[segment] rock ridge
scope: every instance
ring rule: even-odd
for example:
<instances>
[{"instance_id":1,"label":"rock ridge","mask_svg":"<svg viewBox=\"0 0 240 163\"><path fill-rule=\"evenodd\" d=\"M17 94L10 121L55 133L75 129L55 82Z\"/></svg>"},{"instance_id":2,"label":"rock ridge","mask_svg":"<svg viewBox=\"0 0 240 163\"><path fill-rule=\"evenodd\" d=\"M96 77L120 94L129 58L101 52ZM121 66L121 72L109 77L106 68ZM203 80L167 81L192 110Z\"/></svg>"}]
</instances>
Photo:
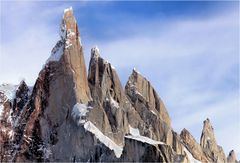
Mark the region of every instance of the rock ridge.
<instances>
[{"instance_id":1,"label":"rock ridge","mask_svg":"<svg viewBox=\"0 0 240 163\"><path fill-rule=\"evenodd\" d=\"M157 92L148 80L134 68L125 87L122 86L117 72L113 66L100 55L100 51L97 46L91 49L91 56L87 73L81 41L77 23L72 7L64 10L60 26L60 39L56 44L52 51L50 56L40 73L33 88L29 87L23 80L18 86L8 86L0 87L0 162L23 162L28 161L51 162L59 161L70 162L180 162L188 163L191 162L237 162L235 152L231 150L226 160L223 149L218 145L214 134L214 130L208 118L204 121L200 145L194 138L187 129L183 129L180 135L172 129L170 117L164 104ZM9 90L1 91L2 88Z\"/></svg>"},{"instance_id":2,"label":"rock ridge","mask_svg":"<svg viewBox=\"0 0 240 163\"><path fill-rule=\"evenodd\" d=\"M226 158L223 150L222 147L217 144L216 139L214 134L214 130L209 119L208 118L202 123L204 123L201 137L200 142L201 147L202 147L205 154L207 158L213 162L226 162Z\"/></svg>"}]
</instances>

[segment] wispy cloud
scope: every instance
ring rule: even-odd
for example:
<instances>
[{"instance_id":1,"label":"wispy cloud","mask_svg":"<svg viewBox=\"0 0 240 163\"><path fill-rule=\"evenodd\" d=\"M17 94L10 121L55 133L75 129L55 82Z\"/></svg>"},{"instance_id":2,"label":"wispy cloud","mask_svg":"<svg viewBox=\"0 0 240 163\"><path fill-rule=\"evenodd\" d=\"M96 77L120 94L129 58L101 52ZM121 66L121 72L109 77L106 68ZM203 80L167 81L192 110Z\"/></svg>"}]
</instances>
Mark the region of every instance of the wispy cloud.
<instances>
[{"instance_id":1,"label":"wispy cloud","mask_svg":"<svg viewBox=\"0 0 240 163\"><path fill-rule=\"evenodd\" d=\"M46 59L50 54L52 48L56 42L59 38L57 34L58 27L55 22L56 20L56 15L60 15L59 16L56 21L60 22L62 11L63 6L56 6L52 8L47 8L43 10L42 8L38 7L38 3L24 2L12 2L8 3L4 2L1 2L1 42L0 65L0 75L0 82L8 82L16 84L23 78L26 78L27 82L31 84L34 83L39 71L44 63Z\"/></svg>"}]
</instances>

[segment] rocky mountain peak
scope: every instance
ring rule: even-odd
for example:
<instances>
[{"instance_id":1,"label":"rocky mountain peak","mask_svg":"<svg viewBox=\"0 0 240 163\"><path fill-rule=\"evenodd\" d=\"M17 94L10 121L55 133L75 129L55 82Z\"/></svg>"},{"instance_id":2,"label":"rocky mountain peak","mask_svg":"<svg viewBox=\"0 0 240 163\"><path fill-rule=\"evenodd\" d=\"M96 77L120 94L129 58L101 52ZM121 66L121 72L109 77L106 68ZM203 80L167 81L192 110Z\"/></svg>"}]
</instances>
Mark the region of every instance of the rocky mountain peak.
<instances>
[{"instance_id":1,"label":"rocky mountain peak","mask_svg":"<svg viewBox=\"0 0 240 163\"><path fill-rule=\"evenodd\" d=\"M15 114L19 114L19 113L27 102L30 94L31 93L29 88L25 82L26 81L22 80L16 90L15 96L16 96L13 102L14 115Z\"/></svg>"},{"instance_id":2,"label":"rocky mountain peak","mask_svg":"<svg viewBox=\"0 0 240 163\"><path fill-rule=\"evenodd\" d=\"M213 128L212 127L212 126L209 118L206 118L206 120L204 120L203 124L204 122L204 128L209 127Z\"/></svg>"},{"instance_id":3,"label":"rocky mountain peak","mask_svg":"<svg viewBox=\"0 0 240 163\"><path fill-rule=\"evenodd\" d=\"M91 58L96 58L100 57L100 52L98 47L96 46L92 48L91 51Z\"/></svg>"},{"instance_id":4,"label":"rocky mountain peak","mask_svg":"<svg viewBox=\"0 0 240 163\"><path fill-rule=\"evenodd\" d=\"M35 92L41 91L46 93L44 100L47 101L47 107L52 109L46 109L45 113L51 118L53 122L57 124L62 122L66 117L72 109L75 104L79 103L83 104L87 104L91 100L91 96L90 91L88 86L87 75L86 67L84 58L83 49L79 41L79 35L78 26L75 18L73 12L73 8L69 8L64 10L63 17L61 23L61 28L60 32L61 40L59 40L54 48L53 47L52 53L45 66L43 70L39 73L39 77L35 85ZM48 93L51 92L51 94Z\"/></svg>"},{"instance_id":5,"label":"rocky mountain peak","mask_svg":"<svg viewBox=\"0 0 240 163\"><path fill-rule=\"evenodd\" d=\"M208 159L214 162L225 162L226 160L226 158L223 150L222 147L217 144L216 139L214 134L214 130L209 119L207 118L203 123L203 128L201 137L200 142L201 147L202 147L204 152Z\"/></svg>"},{"instance_id":6,"label":"rocky mountain peak","mask_svg":"<svg viewBox=\"0 0 240 163\"><path fill-rule=\"evenodd\" d=\"M211 141L212 143L212 144L216 145L216 141L214 133L214 130L208 117L205 121L204 119L203 125L204 123L203 127L201 139L201 144L204 148L208 146L210 144L207 142Z\"/></svg>"},{"instance_id":7,"label":"rocky mountain peak","mask_svg":"<svg viewBox=\"0 0 240 163\"><path fill-rule=\"evenodd\" d=\"M64 43L59 45L62 47L62 51L56 53L62 53L60 64L63 66L58 69L62 69L63 72L66 73L65 78L65 83L66 81L66 76L70 77L68 82L73 82L74 91L76 96L76 100L79 102L87 103L91 98L87 80L87 73L86 68L83 51L82 45L80 43L80 37L77 23L73 13L73 9L71 7L64 10L60 33L61 37L60 43L62 42ZM59 43L58 41L57 46Z\"/></svg>"},{"instance_id":8,"label":"rocky mountain peak","mask_svg":"<svg viewBox=\"0 0 240 163\"><path fill-rule=\"evenodd\" d=\"M28 92L29 90L29 88L24 80L22 80L18 86L16 90L16 96L18 96L22 93L24 93L24 94Z\"/></svg>"},{"instance_id":9,"label":"rocky mountain peak","mask_svg":"<svg viewBox=\"0 0 240 163\"><path fill-rule=\"evenodd\" d=\"M229 153L228 157L227 158L227 162L230 163L237 163L238 162L236 156L234 149L233 151L232 149Z\"/></svg>"},{"instance_id":10,"label":"rocky mountain peak","mask_svg":"<svg viewBox=\"0 0 240 163\"><path fill-rule=\"evenodd\" d=\"M91 57L89 65L88 76L87 75L82 46L80 42L78 26L71 7L64 10L60 28L60 34L61 38L53 49L50 57L39 74L34 87L29 87L23 80L18 86L6 84L0 85L0 161L5 162L13 161L26 162L30 161L51 162L61 161L70 162L182 162L186 163L193 162L222 162L226 161L224 153L221 147L217 145L213 128L209 119L205 119L201 139L201 144L197 143L194 138L187 129L183 129L180 135L173 130L171 125L171 121L166 108L163 102L149 81L134 68L125 87L123 88L116 70L108 61L101 57L98 47L91 48ZM236 160L235 152L231 151L228 158L229 162Z\"/></svg>"},{"instance_id":11,"label":"rocky mountain peak","mask_svg":"<svg viewBox=\"0 0 240 163\"><path fill-rule=\"evenodd\" d=\"M125 90L128 95L132 97L136 100L136 98L145 103L146 107L153 111L159 114L161 119L166 122L167 126L171 126L171 121L167 111L164 104L159 96L149 81L143 76L134 68L131 74L125 87Z\"/></svg>"},{"instance_id":12,"label":"rocky mountain peak","mask_svg":"<svg viewBox=\"0 0 240 163\"><path fill-rule=\"evenodd\" d=\"M88 77L89 85L94 102L98 104L98 114L104 114L103 118L107 120L103 126L102 122L97 123L98 127L107 135L115 140L118 144L122 144L124 136L128 128L126 115L126 111L129 106L127 107L125 103L127 99L125 95L119 78L115 70L108 61L107 61L100 56L99 48L95 47L91 49L91 57L89 65ZM95 117L92 121L96 121ZM90 117L91 119L91 112Z\"/></svg>"},{"instance_id":13,"label":"rocky mountain peak","mask_svg":"<svg viewBox=\"0 0 240 163\"><path fill-rule=\"evenodd\" d=\"M184 145L192 154L194 158L203 162L207 162L208 161L204 154L202 149L200 145L199 145L195 139L190 133L187 129L184 128L181 132L180 136Z\"/></svg>"},{"instance_id":14,"label":"rocky mountain peak","mask_svg":"<svg viewBox=\"0 0 240 163\"><path fill-rule=\"evenodd\" d=\"M180 136L182 136L180 137L188 140L190 136L191 138L192 136L188 130L184 128L181 132Z\"/></svg>"},{"instance_id":15,"label":"rocky mountain peak","mask_svg":"<svg viewBox=\"0 0 240 163\"><path fill-rule=\"evenodd\" d=\"M50 146L55 145L51 149L57 156L59 158L66 158L70 159L69 153L76 150L77 146L72 145L68 148L63 147L62 144L74 144L75 139L70 140L65 137L67 132L69 135L75 127L74 118L71 116L75 106L81 106L80 109L84 108L88 109L88 103L91 99L90 91L88 86L87 75L82 46L80 45L78 28L72 9L70 8L64 11L61 26L61 30L60 32L61 38L53 49L52 53L50 57L42 70L40 71L39 76L35 83L31 97L28 103L20 116L18 131L20 136L19 137L18 142L22 142L18 147L22 150L13 158L16 160L22 160L27 159L27 155L31 155L37 159L37 158L41 157L41 161L49 159L49 154L45 155L44 153ZM32 137L26 141L25 142L26 137ZM30 140L33 145L29 147ZM77 110L80 115L82 110ZM21 136L25 134L25 138ZM65 155L62 153L68 153Z\"/></svg>"},{"instance_id":16,"label":"rocky mountain peak","mask_svg":"<svg viewBox=\"0 0 240 163\"><path fill-rule=\"evenodd\" d=\"M132 71L132 74L136 75L135 76L141 73L138 71L136 71L138 70L134 67Z\"/></svg>"},{"instance_id":17,"label":"rocky mountain peak","mask_svg":"<svg viewBox=\"0 0 240 163\"><path fill-rule=\"evenodd\" d=\"M79 36L77 24L76 20L74 16L72 7L65 9L64 12L60 27L60 36L62 40L66 39L67 38L77 38Z\"/></svg>"},{"instance_id":18,"label":"rocky mountain peak","mask_svg":"<svg viewBox=\"0 0 240 163\"><path fill-rule=\"evenodd\" d=\"M117 75L115 70L111 64L107 60L103 59L100 55L100 51L98 47L96 46L91 49L91 57L89 65L88 78L88 82L89 80L90 84L94 84L95 85L96 83L101 84L99 85L105 84L103 80L105 80L109 77L112 81L117 80L117 85L115 86L119 86L118 85L122 88L118 75Z\"/></svg>"},{"instance_id":19,"label":"rocky mountain peak","mask_svg":"<svg viewBox=\"0 0 240 163\"><path fill-rule=\"evenodd\" d=\"M133 106L136 110L145 123L148 124L145 128L148 128L148 131L145 131L146 136L150 137L157 140L160 140L167 143L167 144L171 144L173 139L172 135L171 126L171 121L167 111L164 104L157 93L148 80L144 77L135 69L133 69L132 73L129 78L125 87L125 92L127 96L130 100Z\"/></svg>"}]
</instances>

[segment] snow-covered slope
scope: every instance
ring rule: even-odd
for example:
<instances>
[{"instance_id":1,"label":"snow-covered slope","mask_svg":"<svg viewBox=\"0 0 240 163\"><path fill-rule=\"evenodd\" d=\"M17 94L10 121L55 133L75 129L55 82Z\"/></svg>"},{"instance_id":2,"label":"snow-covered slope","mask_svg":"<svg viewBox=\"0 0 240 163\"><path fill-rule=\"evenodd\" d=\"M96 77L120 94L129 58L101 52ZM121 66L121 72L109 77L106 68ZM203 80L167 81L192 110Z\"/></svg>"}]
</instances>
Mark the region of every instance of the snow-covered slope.
<instances>
[{"instance_id":1,"label":"snow-covered slope","mask_svg":"<svg viewBox=\"0 0 240 163\"><path fill-rule=\"evenodd\" d=\"M94 124L89 121L88 121L84 124L84 128L88 131L94 134L98 140L112 150L113 150L117 158L119 158L120 157L122 153L123 147L122 147L118 145L108 137L103 134Z\"/></svg>"},{"instance_id":2,"label":"snow-covered slope","mask_svg":"<svg viewBox=\"0 0 240 163\"><path fill-rule=\"evenodd\" d=\"M136 140L140 141L144 143L147 143L152 145L161 144L166 144L160 141L157 141L144 136L141 136L139 131L140 130L136 128L132 128L129 124L130 135L124 136L127 138Z\"/></svg>"},{"instance_id":3,"label":"snow-covered slope","mask_svg":"<svg viewBox=\"0 0 240 163\"><path fill-rule=\"evenodd\" d=\"M7 98L7 99L11 100L15 97L15 93L18 86L19 85L7 84L1 84L0 87L0 92L4 94Z\"/></svg>"},{"instance_id":4,"label":"snow-covered slope","mask_svg":"<svg viewBox=\"0 0 240 163\"><path fill-rule=\"evenodd\" d=\"M184 151L185 151L190 162L191 163L200 163L202 162L194 158L190 152L184 147Z\"/></svg>"},{"instance_id":5,"label":"snow-covered slope","mask_svg":"<svg viewBox=\"0 0 240 163\"><path fill-rule=\"evenodd\" d=\"M0 119L1 119L4 107L3 105L6 100L8 100L12 101L12 99L14 99L17 87L17 85L9 84L1 84L0 87Z\"/></svg>"},{"instance_id":6,"label":"snow-covered slope","mask_svg":"<svg viewBox=\"0 0 240 163\"><path fill-rule=\"evenodd\" d=\"M86 104L84 104L76 103L73 108L72 111L71 115L78 125L83 124L86 122L86 115L92 107L91 107Z\"/></svg>"}]
</instances>

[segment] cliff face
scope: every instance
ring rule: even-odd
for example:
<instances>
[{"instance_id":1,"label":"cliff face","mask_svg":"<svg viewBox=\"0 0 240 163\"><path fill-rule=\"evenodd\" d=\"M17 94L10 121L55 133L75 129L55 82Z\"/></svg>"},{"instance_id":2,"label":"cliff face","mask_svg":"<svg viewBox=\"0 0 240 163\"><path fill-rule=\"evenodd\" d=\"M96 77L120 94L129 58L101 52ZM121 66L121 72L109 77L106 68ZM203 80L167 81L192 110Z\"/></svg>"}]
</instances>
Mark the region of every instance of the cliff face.
<instances>
[{"instance_id":1,"label":"cliff face","mask_svg":"<svg viewBox=\"0 0 240 163\"><path fill-rule=\"evenodd\" d=\"M96 123L97 127L105 134L113 139L118 144L123 145L124 136L128 131L128 127L127 112L130 106L127 104L127 100L123 90L118 76L115 70L111 65L111 64L106 61L100 57L100 53L97 47L96 47L91 50L91 58L89 66L88 78L89 84L93 99L94 105L93 111L89 113L89 118L92 122ZM102 114L102 119L99 119L99 114Z\"/></svg>"},{"instance_id":2,"label":"cliff face","mask_svg":"<svg viewBox=\"0 0 240 163\"><path fill-rule=\"evenodd\" d=\"M120 81L117 73L113 66L100 56L99 49L96 47L91 50L91 57L89 65L88 75L87 75L82 46L80 40L80 36L75 18L73 14L73 10L70 8L64 11L63 17L60 27L60 39L52 50L52 53L39 75L33 88L27 86L23 80L18 86L2 85L0 88L0 161L80 161L85 162L90 161L94 162L115 161L142 161L146 162L150 161L165 162L227 162L222 148L217 145L214 135L212 127L209 120L204 121L204 126L200 144L198 144L191 134L187 130L183 130L180 135L173 131L170 118L163 102L149 81L134 69L124 89ZM236 161L235 155L231 152L228 158L229 163Z\"/></svg>"},{"instance_id":3,"label":"cliff face","mask_svg":"<svg viewBox=\"0 0 240 163\"><path fill-rule=\"evenodd\" d=\"M162 141L168 144L172 144L172 135L170 118L163 103L158 95L154 89L151 85L150 82L134 69L131 75L130 76L126 86L125 89L126 94L130 100L131 103L140 116L141 118L145 123L141 126L142 128L142 134L153 139Z\"/></svg>"},{"instance_id":4,"label":"cliff face","mask_svg":"<svg viewBox=\"0 0 240 163\"><path fill-rule=\"evenodd\" d=\"M226 162L226 158L223 150L221 146L218 145L215 138L214 131L209 119L205 119L203 129L200 142L201 147L202 147L205 154L212 162Z\"/></svg>"},{"instance_id":5,"label":"cliff face","mask_svg":"<svg viewBox=\"0 0 240 163\"><path fill-rule=\"evenodd\" d=\"M230 163L236 163L240 162L240 161L237 161L236 155L234 150L231 150L229 153L228 157L227 158L227 162Z\"/></svg>"},{"instance_id":6,"label":"cliff face","mask_svg":"<svg viewBox=\"0 0 240 163\"><path fill-rule=\"evenodd\" d=\"M192 154L194 158L203 162L207 162L208 160L205 155L202 148L201 147L196 141L193 136L192 136L188 130L184 129L181 132L180 137L181 135L181 139L183 143L186 147Z\"/></svg>"}]
</instances>

